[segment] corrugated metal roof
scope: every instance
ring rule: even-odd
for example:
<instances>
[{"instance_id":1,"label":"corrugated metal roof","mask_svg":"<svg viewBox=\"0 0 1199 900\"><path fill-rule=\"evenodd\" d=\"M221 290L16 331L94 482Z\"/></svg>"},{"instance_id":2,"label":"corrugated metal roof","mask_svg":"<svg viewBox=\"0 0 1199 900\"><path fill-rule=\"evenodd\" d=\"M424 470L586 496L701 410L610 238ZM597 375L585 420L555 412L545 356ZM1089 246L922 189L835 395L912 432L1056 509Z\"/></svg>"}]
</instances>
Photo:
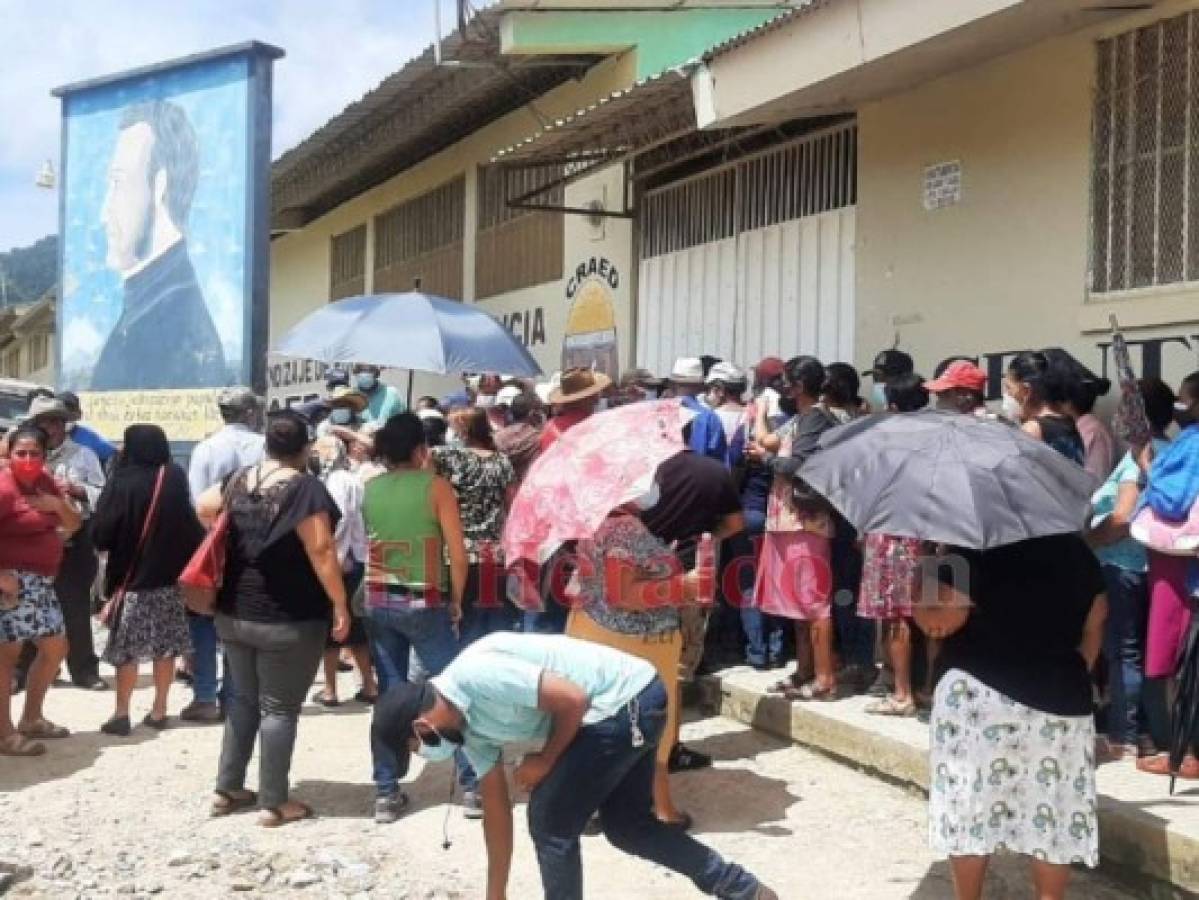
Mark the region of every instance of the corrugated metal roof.
<instances>
[{"instance_id":1,"label":"corrugated metal roof","mask_svg":"<svg viewBox=\"0 0 1199 900\"><path fill-rule=\"evenodd\" d=\"M492 9L481 11L469 24L465 36L456 32L442 41L442 59L454 62L438 66L431 46L276 161L272 167L271 188L273 226L297 227L375 186L577 75L596 60L590 56L542 58L531 61L505 61L499 53L498 13Z\"/></svg>"},{"instance_id":2,"label":"corrugated metal roof","mask_svg":"<svg viewBox=\"0 0 1199 900\"><path fill-rule=\"evenodd\" d=\"M576 158L605 156L615 158L695 129L695 118L689 79L694 63L669 69L643 79L626 89L610 93L589 106L559 119L517 143L496 152L491 161L505 163L566 162Z\"/></svg>"},{"instance_id":3,"label":"corrugated metal roof","mask_svg":"<svg viewBox=\"0 0 1199 900\"><path fill-rule=\"evenodd\" d=\"M759 25L744 31L708 49L702 56L702 61L706 62L720 56L788 24L794 20L821 7L829 5L837 0L804 0L804 1Z\"/></svg>"}]
</instances>

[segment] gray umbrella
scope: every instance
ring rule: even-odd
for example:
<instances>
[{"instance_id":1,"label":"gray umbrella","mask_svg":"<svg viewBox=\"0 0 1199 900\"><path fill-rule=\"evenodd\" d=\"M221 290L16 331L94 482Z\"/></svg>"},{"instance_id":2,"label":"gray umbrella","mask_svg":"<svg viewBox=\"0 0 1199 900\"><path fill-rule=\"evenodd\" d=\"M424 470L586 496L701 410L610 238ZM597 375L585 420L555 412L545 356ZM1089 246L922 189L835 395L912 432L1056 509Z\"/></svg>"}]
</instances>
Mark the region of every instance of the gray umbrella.
<instances>
[{"instance_id":1,"label":"gray umbrella","mask_svg":"<svg viewBox=\"0 0 1199 900\"><path fill-rule=\"evenodd\" d=\"M798 473L815 490L825 496L860 533L879 533L916 538L971 549L989 549L1036 537L1079 531L1083 526L1096 480L1048 446L1001 422L952 413L927 411L919 413L870 416L829 432L821 439L821 448Z\"/></svg>"},{"instance_id":2,"label":"gray umbrella","mask_svg":"<svg viewBox=\"0 0 1199 900\"><path fill-rule=\"evenodd\" d=\"M525 376L541 375L540 366L512 332L477 306L416 292L347 298L321 307L285 333L272 351L281 355L317 360L332 364L346 361L434 373L491 372Z\"/></svg>"}]
</instances>

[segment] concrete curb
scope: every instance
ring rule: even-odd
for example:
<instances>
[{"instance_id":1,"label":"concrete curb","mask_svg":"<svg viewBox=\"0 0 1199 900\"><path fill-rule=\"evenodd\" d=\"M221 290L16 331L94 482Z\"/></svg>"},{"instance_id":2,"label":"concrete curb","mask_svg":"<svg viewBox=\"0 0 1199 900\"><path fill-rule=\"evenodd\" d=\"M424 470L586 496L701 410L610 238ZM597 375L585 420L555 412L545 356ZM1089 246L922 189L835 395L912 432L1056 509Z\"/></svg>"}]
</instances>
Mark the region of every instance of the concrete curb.
<instances>
[{"instance_id":1,"label":"concrete curb","mask_svg":"<svg viewBox=\"0 0 1199 900\"><path fill-rule=\"evenodd\" d=\"M918 729L907 729L903 738L852 721L860 716L830 713L840 704L791 703L770 694L737 673L721 673L700 679L696 690L701 707L784 739L793 741L893 782L927 793L929 782L925 737ZM1103 866L1112 866L1120 877L1134 881L1150 897L1199 897L1199 839L1167 820L1144 809L1144 805L1118 799L1103 792L1101 784L1099 810ZM1199 810L1199 802L1190 798L1176 798L1160 804L1182 803ZM1153 782L1165 793L1165 780Z\"/></svg>"}]
</instances>

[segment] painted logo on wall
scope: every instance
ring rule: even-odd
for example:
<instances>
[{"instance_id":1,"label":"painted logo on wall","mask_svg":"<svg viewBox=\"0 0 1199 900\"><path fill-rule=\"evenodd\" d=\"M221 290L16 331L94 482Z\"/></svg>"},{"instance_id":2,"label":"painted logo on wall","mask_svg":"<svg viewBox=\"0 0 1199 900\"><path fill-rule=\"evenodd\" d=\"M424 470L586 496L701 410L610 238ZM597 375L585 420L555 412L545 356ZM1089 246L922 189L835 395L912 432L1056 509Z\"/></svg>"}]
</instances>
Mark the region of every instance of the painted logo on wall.
<instances>
[{"instance_id":1,"label":"painted logo on wall","mask_svg":"<svg viewBox=\"0 0 1199 900\"><path fill-rule=\"evenodd\" d=\"M615 290L621 285L618 269L606 258L593 256L578 265L566 284L565 296L570 305L563 341L562 369L577 367L593 368L606 374L613 379L617 379L619 366L615 303Z\"/></svg>"}]
</instances>

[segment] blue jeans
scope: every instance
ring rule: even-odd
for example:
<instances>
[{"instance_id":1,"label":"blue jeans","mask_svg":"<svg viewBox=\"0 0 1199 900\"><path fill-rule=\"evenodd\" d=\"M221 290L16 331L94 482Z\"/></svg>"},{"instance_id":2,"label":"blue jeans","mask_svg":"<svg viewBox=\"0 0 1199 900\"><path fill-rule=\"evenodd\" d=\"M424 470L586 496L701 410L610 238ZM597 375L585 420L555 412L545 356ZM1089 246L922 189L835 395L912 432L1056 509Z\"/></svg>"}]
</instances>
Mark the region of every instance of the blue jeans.
<instances>
[{"instance_id":1,"label":"blue jeans","mask_svg":"<svg viewBox=\"0 0 1199 900\"><path fill-rule=\"evenodd\" d=\"M368 603L364 610L364 619L381 694L390 687L409 681L410 656L414 651L424 672L436 676L454 659L458 651L458 644L447 609L443 606L429 609L410 609L372 606ZM394 797L399 791L398 782L407 772L407 756L402 763L394 750L381 741L372 740L373 777L379 797ZM460 781L467 790L475 790L476 778L463 756L457 756Z\"/></svg>"},{"instance_id":2,"label":"blue jeans","mask_svg":"<svg viewBox=\"0 0 1199 900\"><path fill-rule=\"evenodd\" d=\"M501 567L484 566L475 562L469 566L463 606L463 617L459 626L459 646L463 649L483 637L496 632L516 630L519 610L505 598L503 587L504 576ZM483 584L484 574L491 583Z\"/></svg>"},{"instance_id":3,"label":"blue jeans","mask_svg":"<svg viewBox=\"0 0 1199 900\"><path fill-rule=\"evenodd\" d=\"M750 665L759 666L781 662L784 652L784 643L790 624L788 620L762 613L755 603L754 584L758 563L755 557L754 565L739 565L737 570L741 597L740 615L742 627L746 637L745 659ZM764 534L766 514L764 510L746 509L744 513L746 527L743 533L730 540L736 543L738 553L755 553L760 545L760 538Z\"/></svg>"},{"instance_id":4,"label":"blue jeans","mask_svg":"<svg viewBox=\"0 0 1199 900\"><path fill-rule=\"evenodd\" d=\"M689 877L702 892L731 900L753 900L760 886L757 879L738 865L731 863L681 830L662 824L652 812L652 788L656 750L666 725L666 690L657 677L639 696L607 719L582 727L544 781L533 792L528 803L528 819L547 900L582 900L584 893L579 839L588 820L598 811L605 836L617 848ZM644 740L639 747L634 744L633 716Z\"/></svg>"},{"instance_id":5,"label":"blue jeans","mask_svg":"<svg viewBox=\"0 0 1199 900\"><path fill-rule=\"evenodd\" d=\"M219 700L223 705L231 693L232 688L229 667L225 664L224 681L218 688L218 638L213 617L189 614L187 618L190 636L193 647L193 698L196 703L213 703Z\"/></svg>"},{"instance_id":6,"label":"blue jeans","mask_svg":"<svg viewBox=\"0 0 1199 900\"><path fill-rule=\"evenodd\" d=\"M1140 734L1145 732L1147 725L1142 705L1147 623L1149 600L1147 575L1106 564L1102 568L1107 590L1109 612L1105 627L1103 651L1108 665L1110 704L1107 735L1112 742L1135 746Z\"/></svg>"}]
</instances>

